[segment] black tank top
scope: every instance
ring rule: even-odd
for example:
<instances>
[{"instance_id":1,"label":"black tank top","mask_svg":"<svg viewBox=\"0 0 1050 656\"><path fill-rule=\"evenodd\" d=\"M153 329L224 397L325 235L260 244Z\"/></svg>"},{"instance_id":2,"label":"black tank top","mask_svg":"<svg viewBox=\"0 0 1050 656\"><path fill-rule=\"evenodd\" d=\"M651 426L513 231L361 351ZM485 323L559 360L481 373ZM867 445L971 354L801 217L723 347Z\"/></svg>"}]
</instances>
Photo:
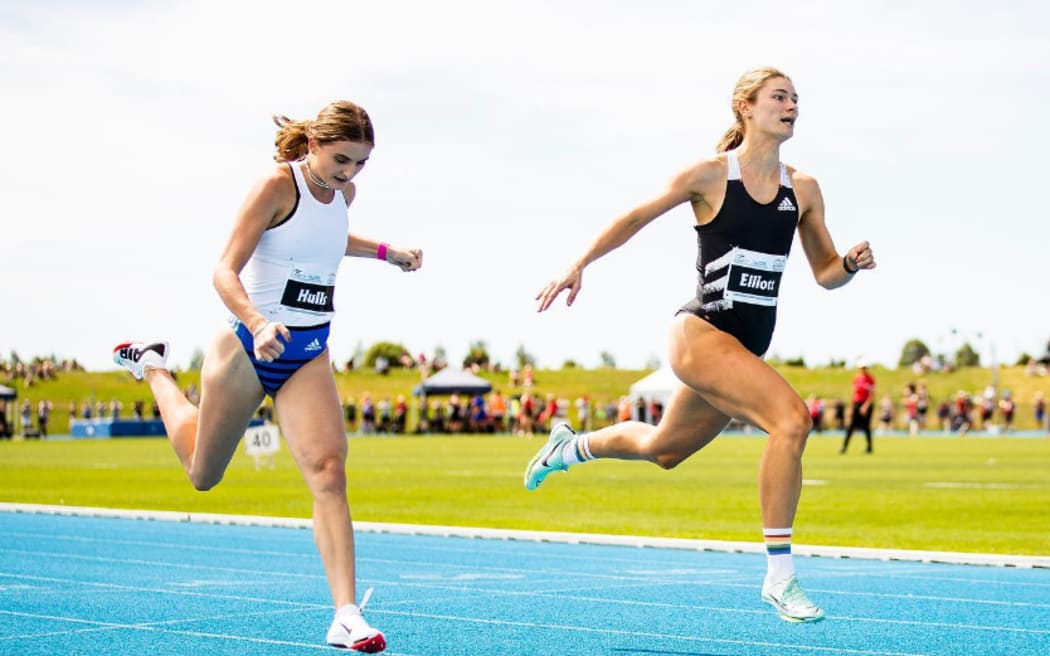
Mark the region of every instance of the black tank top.
<instances>
[{"instance_id":1,"label":"black tank top","mask_svg":"<svg viewBox=\"0 0 1050 656\"><path fill-rule=\"evenodd\" d=\"M743 186L737 152L731 150L727 155L728 177L724 201L716 217L708 224L695 226L698 236L698 281L696 297L680 309L704 319L719 329L735 336L748 350L759 356L765 353L771 341L776 319L776 307L782 276L798 222L798 204L785 166L780 164L780 189L770 204L757 203Z\"/></svg>"}]
</instances>

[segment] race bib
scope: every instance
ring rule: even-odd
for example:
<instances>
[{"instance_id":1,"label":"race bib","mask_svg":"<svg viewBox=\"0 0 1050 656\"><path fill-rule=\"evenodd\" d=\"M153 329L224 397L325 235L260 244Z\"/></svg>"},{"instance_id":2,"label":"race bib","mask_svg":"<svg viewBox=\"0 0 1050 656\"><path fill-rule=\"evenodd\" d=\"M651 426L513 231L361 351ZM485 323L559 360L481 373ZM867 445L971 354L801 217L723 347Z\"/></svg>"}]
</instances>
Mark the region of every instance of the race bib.
<instances>
[{"instance_id":1,"label":"race bib","mask_svg":"<svg viewBox=\"0 0 1050 656\"><path fill-rule=\"evenodd\" d=\"M294 310L320 314L330 313L334 311L334 292L335 274L314 274L298 268L292 268L281 299L281 305Z\"/></svg>"},{"instance_id":2,"label":"race bib","mask_svg":"<svg viewBox=\"0 0 1050 656\"><path fill-rule=\"evenodd\" d=\"M776 306L781 279L788 257L768 254L735 247L731 253L731 256L724 297L734 303L747 303L766 306Z\"/></svg>"}]
</instances>

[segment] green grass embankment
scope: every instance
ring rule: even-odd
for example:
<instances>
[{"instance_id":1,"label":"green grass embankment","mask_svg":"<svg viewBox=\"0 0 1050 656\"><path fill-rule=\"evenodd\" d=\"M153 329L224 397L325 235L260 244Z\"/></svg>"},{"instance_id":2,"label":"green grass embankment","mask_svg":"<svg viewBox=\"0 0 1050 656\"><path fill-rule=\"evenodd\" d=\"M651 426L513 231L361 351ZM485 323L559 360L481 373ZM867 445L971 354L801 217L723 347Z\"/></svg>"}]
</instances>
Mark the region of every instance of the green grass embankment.
<instances>
[{"instance_id":1,"label":"green grass embankment","mask_svg":"<svg viewBox=\"0 0 1050 656\"><path fill-rule=\"evenodd\" d=\"M35 408L36 401L44 397L55 404L50 427L53 434L68 433L68 411L71 400L79 407L86 401L120 401L123 406L122 416L130 416L135 400L145 401L148 416L152 401L148 386L121 371L63 373L55 380L39 382L27 389L19 382L11 383L19 390L20 400L28 398ZM541 397L551 393L571 401L585 394L597 403L605 403L627 393L631 384L644 376L648 371L611 369L563 369L536 371L533 392ZM386 396L393 401L400 394L411 400L413 390L421 381L419 371L397 369L384 376L368 369L337 373L337 384L342 398L354 397L358 402L366 391L376 400ZM779 370L804 399L812 394L828 399L841 398L848 402L855 370L831 368L807 368L779 366ZM999 389L1009 389L1017 403L1014 426L1019 430L1032 430L1037 428L1033 415L1033 399L1038 390L1050 399L1050 377L1026 377L1023 367L1004 367L999 370ZM950 373L932 373L924 377L928 385L933 403L930 409L930 423L933 428L936 405L942 399L953 399L959 390L978 395L993 380L989 369L969 368ZM905 384L918 379L911 371L887 369L875 366L872 371L876 379L878 397L888 393L896 404L900 415L900 400ZM508 395L522 392L522 387L510 388L507 373L482 372L483 376ZM199 371L186 371L177 373L180 386L199 385ZM575 419L575 410L570 410L570 419Z\"/></svg>"}]
</instances>

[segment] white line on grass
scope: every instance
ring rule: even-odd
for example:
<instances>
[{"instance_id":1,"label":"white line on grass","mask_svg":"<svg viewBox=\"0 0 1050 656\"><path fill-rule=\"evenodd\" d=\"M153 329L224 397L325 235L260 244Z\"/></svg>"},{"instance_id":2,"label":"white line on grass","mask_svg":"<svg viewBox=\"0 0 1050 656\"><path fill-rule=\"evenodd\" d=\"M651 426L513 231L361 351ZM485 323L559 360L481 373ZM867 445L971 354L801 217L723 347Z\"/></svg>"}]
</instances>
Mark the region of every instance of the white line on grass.
<instances>
[{"instance_id":1,"label":"white line on grass","mask_svg":"<svg viewBox=\"0 0 1050 656\"><path fill-rule=\"evenodd\" d=\"M978 489L1001 490L1030 489L1043 489L1045 485L1031 484L993 483L957 482L927 482L923 483L923 487L938 489Z\"/></svg>"}]
</instances>

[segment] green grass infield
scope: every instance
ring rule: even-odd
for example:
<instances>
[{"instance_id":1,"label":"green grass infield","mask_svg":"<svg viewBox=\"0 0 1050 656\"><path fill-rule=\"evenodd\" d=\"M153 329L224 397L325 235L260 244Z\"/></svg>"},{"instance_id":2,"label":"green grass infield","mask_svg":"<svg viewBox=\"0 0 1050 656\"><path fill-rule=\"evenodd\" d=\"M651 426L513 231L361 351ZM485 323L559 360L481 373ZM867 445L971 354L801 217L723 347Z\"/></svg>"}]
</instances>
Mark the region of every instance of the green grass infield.
<instances>
[{"instance_id":1,"label":"green grass infield","mask_svg":"<svg viewBox=\"0 0 1050 656\"><path fill-rule=\"evenodd\" d=\"M348 468L349 492L354 519L370 521L726 540L761 541L756 474L765 436L724 436L671 472L643 462L600 461L552 475L537 492L526 492L522 485L523 467L544 439L484 436L351 438ZM798 544L1026 555L1050 555L1050 475L1050 439L1015 437L877 437L874 455L864 455L862 436L845 456L838 453L841 437L827 434L812 436L804 460L804 488L794 531ZM0 500L8 502L309 518L312 502L286 447L277 453L272 466L257 466L241 447L221 484L206 494L192 490L165 438L0 442Z\"/></svg>"}]
</instances>

